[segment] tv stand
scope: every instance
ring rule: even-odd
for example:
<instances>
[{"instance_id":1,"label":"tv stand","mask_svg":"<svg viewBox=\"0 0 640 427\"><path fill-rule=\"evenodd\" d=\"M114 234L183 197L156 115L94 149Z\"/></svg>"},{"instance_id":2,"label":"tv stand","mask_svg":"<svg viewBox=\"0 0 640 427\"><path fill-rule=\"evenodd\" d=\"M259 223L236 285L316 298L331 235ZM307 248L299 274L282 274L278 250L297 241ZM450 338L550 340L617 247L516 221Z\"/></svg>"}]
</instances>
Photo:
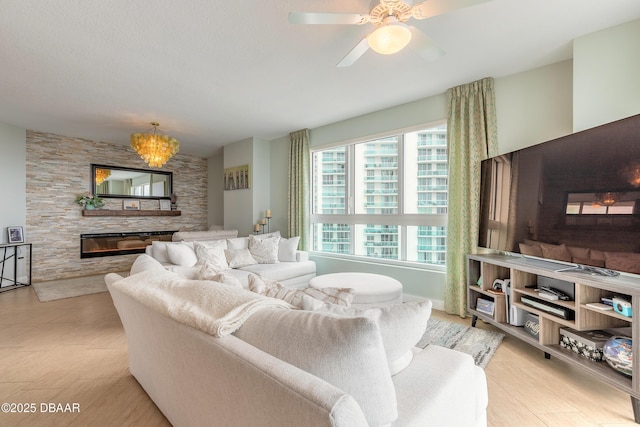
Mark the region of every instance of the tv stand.
<instances>
[{"instance_id":1,"label":"tv stand","mask_svg":"<svg viewBox=\"0 0 640 427\"><path fill-rule=\"evenodd\" d=\"M467 256L467 301L468 311L472 316L472 327L478 318L523 341L543 351L546 359L553 356L575 366L630 395L635 422L640 424L640 357L633 357L633 374L631 378L616 371L605 362L596 362L560 347L560 329L566 327L582 331L626 327L631 327L633 354L640 356L640 281L638 277L605 275L579 268L572 268L560 271L557 266L522 262L521 257L501 254L475 254ZM537 296L531 286L536 284L539 276L574 283L575 301L551 301L561 309L573 311L573 320L567 320L549 313L521 303L522 296ZM509 304L527 312L537 315L539 319L539 336L535 337L526 332L523 327L513 326L508 322L507 295L495 293L492 289L493 280L510 278ZM600 297L611 297L615 295L624 295L632 302L633 317L626 317L613 311L603 311L587 307L588 303L600 302ZM478 297L495 302L492 314L477 309Z\"/></svg>"}]
</instances>

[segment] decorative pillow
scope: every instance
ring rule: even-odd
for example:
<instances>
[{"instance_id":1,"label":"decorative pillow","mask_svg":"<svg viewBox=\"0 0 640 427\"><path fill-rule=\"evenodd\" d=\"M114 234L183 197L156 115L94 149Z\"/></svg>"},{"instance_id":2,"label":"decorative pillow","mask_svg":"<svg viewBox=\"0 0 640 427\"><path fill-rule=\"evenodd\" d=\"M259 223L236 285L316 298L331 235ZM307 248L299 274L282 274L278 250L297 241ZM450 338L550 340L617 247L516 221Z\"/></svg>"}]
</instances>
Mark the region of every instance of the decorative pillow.
<instances>
[{"instance_id":1,"label":"decorative pillow","mask_svg":"<svg viewBox=\"0 0 640 427\"><path fill-rule=\"evenodd\" d=\"M280 231L275 231L270 233L258 234L251 235L248 237L252 237L255 239L265 239L273 237L281 237L281 235Z\"/></svg>"},{"instance_id":2,"label":"decorative pillow","mask_svg":"<svg viewBox=\"0 0 640 427\"><path fill-rule=\"evenodd\" d=\"M302 299L306 296L311 297L321 303L324 302L331 303L335 305L350 306L354 298L353 289L349 288L309 288L299 289L287 287L275 281L251 274L248 278L249 289L256 293L270 297L281 299L301 309L308 310L310 304L317 309L320 306L314 306L312 301Z\"/></svg>"},{"instance_id":3,"label":"decorative pillow","mask_svg":"<svg viewBox=\"0 0 640 427\"><path fill-rule=\"evenodd\" d=\"M254 259L260 264L273 264L278 262L278 253L280 237L274 236L267 238L257 238L253 235L249 235L249 250Z\"/></svg>"},{"instance_id":4,"label":"decorative pillow","mask_svg":"<svg viewBox=\"0 0 640 427\"><path fill-rule=\"evenodd\" d=\"M298 236L287 239L281 237L278 244L278 260L281 262L297 262L296 255L300 237Z\"/></svg>"},{"instance_id":5,"label":"decorative pillow","mask_svg":"<svg viewBox=\"0 0 640 427\"><path fill-rule=\"evenodd\" d=\"M564 244L559 245L540 243L540 246L542 251L543 257L550 259L561 261L571 262L571 255Z\"/></svg>"},{"instance_id":6,"label":"decorative pillow","mask_svg":"<svg viewBox=\"0 0 640 427\"><path fill-rule=\"evenodd\" d=\"M170 261L167 249L167 245L174 245L177 243L162 241L152 241L152 251L151 256L161 263L170 263Z\"/></svg>"},{"instance_id":7,"label":"decorative pillow","mask_svg":"<svg viewBox=\"0 0 640 427\"><path fill-rule=\"evenodd\" d=\"M238 338L272 355L312 374L324 380L351 395L358 403L366 417L369 425L376 426L391 424L397 417L397 399L393 382L389 371L379 327L374 321L364 318L347 318L324 313L299 310L285 310L263 309L252 315L235 333Z\"/></svg>"},{"instance_id":8,"label":"decorative pillow","mask_svg":"<svg viewBox=\"0 0 640 427\"><path fill-rule=\"evenodd\" d=\"M381 307L366 309L340 306L326 303L322 304L319 311L347 317L364 317L373 320L379 325L390 370L393 376L408 366L414 357L412 349L420 340L424 334L431 314L432 304L430 300L425 301L386 305Z\"/></svg>"},{"instance_id":9,"label":"decorative pillow","mask_svg":"<svg viewBox=\"0 0 640 427\"><path fill-rule=\"evenodd\" d=\"M574 258L587 259L591 257L590 250L589 248L585 248L570 246L566 246L567 249L571 256L573 261Z\"/></svg>"},{"instance_id":10,"label":"decorative pillow","mask_svg":"<svg viewBox=\"0 0 640 427\"><path fill-rule=\"evenodd\" d=\"M215 266L218 270L225 270L229 268L224 251L226 248L226 240L216 240L218 241L198 242L194 242L194 249L198 260L197 264L204 264L205 262L209 262Z\"/></svg>"},{"instance_id":11,"label":"decorative pillow","mask_svg":"<svg viewBox=\"0 0 640 427\"><path fill-rule=\"evenodd\" d=\"M529 244L520 243L519 246L521 254L525 255L541 257L543 256L542 251L539 244L535 244L527 245Z\"/></svg>"},{"instance_id":12,"label":"decorative pillow","mask_svg":"<svg viewBox=\"0 0 640 427\"><path fill-rule=\"evenodd\" d=\"M224 251L226 258L228 264L230 268L240 268L245 266L257 264L257 261L253 257L248 249L225 249Z\"/></svg>"},{"instance_id":13,"label":"decorative pillow","mask_svg":"<svg viewBox=\"0 0 640 427\"><path fill-rule=\"evenodd\" d=\"M129 275L133 275L143 271L156 270L165 270L165 268L159 261L152 257L146 254L142 254L137 257L132 266L130 270Z\"/></svg>"},{"instance_id":14,"label":"decorative pillow","mask_svg":"<svg viewBox=\"0 0 640 427\"><path fill-rule=\"evenodd\" d=\"M168 255L169 259L172 264L184 267L192 267L197 263L198 259L193 248L189 245L184 243L176 243L178 244L167 245L166 248Z\"/></svg>"},{"instance_id":15,"label":"decorative pillow","mask_svg":"<svg viewBox=\"0 0 640 427\"><path fill-rule=\"evenodd\" d=\"M248 237L240 237L236 238L233 238L227 239L227 248L230 249L248 249L249 239Z\"/></svg>"}]
</instances>

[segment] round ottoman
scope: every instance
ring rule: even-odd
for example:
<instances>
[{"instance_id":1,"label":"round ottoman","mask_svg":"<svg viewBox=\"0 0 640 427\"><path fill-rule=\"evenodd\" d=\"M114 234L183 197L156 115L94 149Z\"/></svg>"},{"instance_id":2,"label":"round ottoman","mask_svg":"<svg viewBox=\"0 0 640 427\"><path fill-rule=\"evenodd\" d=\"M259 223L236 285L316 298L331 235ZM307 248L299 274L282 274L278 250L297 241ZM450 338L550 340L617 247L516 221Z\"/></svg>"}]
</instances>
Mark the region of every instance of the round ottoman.
<instances>
[{"instance_id":1,"label":"round ottoman","mask_svg":"<svg viewBox=\"0 0 640 427\"><path fill-rule=\"evenodd\" d=\"M316 288L334 287L337 288L350 288L354 289L354 297L352 305L356 307L363 308L374 307L391 304L402 303L402 284L397 280L387 276L368 273L349 272L347 273L334 273L317 276L312 279L309 283L309 287Z\"/></svg>"}]
</instances>

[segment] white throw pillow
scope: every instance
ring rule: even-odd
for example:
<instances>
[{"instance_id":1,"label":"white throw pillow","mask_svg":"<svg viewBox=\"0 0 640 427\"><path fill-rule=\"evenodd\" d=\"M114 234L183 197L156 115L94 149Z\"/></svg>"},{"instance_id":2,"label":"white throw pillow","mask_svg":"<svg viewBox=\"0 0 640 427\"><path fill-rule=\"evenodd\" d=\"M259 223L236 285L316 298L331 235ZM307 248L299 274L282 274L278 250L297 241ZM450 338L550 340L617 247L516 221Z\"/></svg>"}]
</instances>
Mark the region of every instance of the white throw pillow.
<instances>
[{"instance_id":1,"label":"white throw pillow","mask_svg":"<svg viewBox=\"0 0 640 427\"><path fill-rule=\"evenodd\" d=\"M197 263L198 259L193 248L189 245L184 243L176 243L178 244L167 245L166 249L168 254L169 259L172 264L184 267L192 267Z\"/></svg>"},{"instance_id":2,"label":"white throw pillow","mask_svg":"<svg viewBox=\"0 0 640 427\"><path fill-rule=\"evenodd\" d=\"M323 309L323 302L335 305L350 306L354 298L353 289L349 288L332 288L328 287L319 289L313 288L296 289L287 287L275 281L252 274L248 277L249 290L269 297L281 299L301 309L314 311Z\"/></svg>"},{"instance_id":3,"label":"white throw pillow","mask_svg":"<svg viewBox=\"0 0 640 427\"><path fill-rule=\"evenodd\" d=\"M225 254L227 262L230 268L240 268L245 266L257 264L257 261L253 257L248 249L225 249Z\"/></svg>"},{"instance_id":4,"label":"white throw pillow","mask_svg":"<svg viewBox=\"0 0 640 427\"><path fill-rule=\"evenodd\" d=\"M136 259L132 265L130 270L129 275L133 275L139 273L143 271L156 270L165 270L165 268L159 261L152 257L146 254L140 254Z\"/></svg>"},{"instance_id":5,"label":"white throw pillow","mask_svg":"<svg viewBox=\"0 0 640 427\"><path fill-rule=\"evenodd\" d=\"M281 237L281 235L280 231L275 231L273 232L261 234L255 234L248 236L251 237L252 237L256 239L264 239L274 237Z\"/></svg>"},{"instance_id":6,"label":"white throw pillow","mask_svg":"<svg viewBox=\"0 0 640 427\"><path fill-rule=\"evenodd\" d=\"M184 267L176 265L171 265L164 267L169 271L177 274L184 278L194 280L199 280L200 276L201 266L197 265L190 267Z\"/></svg>"},{"instance_id":7,"label":"white throw pillow","mask_svg":"<svg viewBox=\"0 0 640 427\"><path fill-rule=\"evenodd\" d=\"M391 374L394 375L408 366L412 360L413 356L412 348L417 344L424 334L431 313L432 305L430 300L387 305L381 307L366 309L361 309L353 307L348 307L325 303L319 307L319 311L347 317L364 317L373 320L379 325ZM303 309L313 309L308 301Z\"/></svg>"},{"instance_id":8,"label":"white throw pillow","mask_svg":"<svg viewBox=\"0 0 640 427\"><path fill-rule=\"evenodd\" d=\"M278 262L278 253L280 236L272 236L268 238L257 238L251 234L249 237L249 250L254 259L260 264L273 264Z\"/></svg>"},{"instance_id":9,"label":"white throw pillow","mask_svg":"<svg viewBox=\"0 0 640 427\"><path fill-rule=\"evenodd\" d=\"M231 238L227 239L227 245L228 249L248 249L249 239L248 237L240 237L236 238Z\"/></svg>"},{"instance_id":10,"label":"white throw pillow","mask_svg":"<svg viewBox=\"0 0 640 427\"><path fill-rule=\"evenodd\" d=\"M169 256L167 250L167 245L176 244L172 242L160 241L152 241L152 255L155 259L161 263L170 263Z\"/></svg>"},{"instance_id":11,"label":"white throw pillow","mask_svg":"<svg viewBox=\"0 0 640 427\"><path fill-rule=\"evenodd\" d=\"M209 262L214 265L217 270L225 270L229 268L224 251L227 247L226 240L218 240L216 241L198 242L194 242L194 249L198 259L197 264L204 264L205 262Z\"/></svg>"},{"instance_id":12,"label":"white throw pillow","mask_svg":"<svg viewBox=\"0 0 640 427\"><path fill-rule=\"evenodd\" d=\"M364 318L347 318L324 313L299 310L286 310L264 309L253 314L235 333L238 338L276 357L308 372L324 380L351 395L358 403L371 426L389 425L397 418L397 397L388 367L379 327L374 321Z\"/></svg>"},{"instance_id":13,"label":"white throw pillow","mask_svg":"<svg viewBox=\"0 0 640 427\"><path fill-rule=\"evenodd\" d=\"M279 242L278 257L279 262L297 262L296 255L300 237L298 236L287 239L281 237Z\"/></svg>"}]
</instances>

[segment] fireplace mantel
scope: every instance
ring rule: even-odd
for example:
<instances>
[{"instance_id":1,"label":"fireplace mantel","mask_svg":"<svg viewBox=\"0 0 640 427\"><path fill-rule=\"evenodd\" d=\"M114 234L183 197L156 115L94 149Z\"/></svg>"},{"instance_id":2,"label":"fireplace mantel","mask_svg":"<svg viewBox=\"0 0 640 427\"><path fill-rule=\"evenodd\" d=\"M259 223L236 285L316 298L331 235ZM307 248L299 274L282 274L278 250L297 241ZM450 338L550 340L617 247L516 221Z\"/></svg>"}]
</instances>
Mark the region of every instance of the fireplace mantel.
<instances>
[{"instance_id":1,"label":"fireplace mantel","mask_svg":"<svg viewBox=\"0 0 640 427\"><path fill-rule=\"evenodd\" d=\"M109 216L180 216L182 211L176 210L105 210L97 209L95 210L82 210L82 215L85 216L106 217Z\"/></svg>"}]
</instances>

